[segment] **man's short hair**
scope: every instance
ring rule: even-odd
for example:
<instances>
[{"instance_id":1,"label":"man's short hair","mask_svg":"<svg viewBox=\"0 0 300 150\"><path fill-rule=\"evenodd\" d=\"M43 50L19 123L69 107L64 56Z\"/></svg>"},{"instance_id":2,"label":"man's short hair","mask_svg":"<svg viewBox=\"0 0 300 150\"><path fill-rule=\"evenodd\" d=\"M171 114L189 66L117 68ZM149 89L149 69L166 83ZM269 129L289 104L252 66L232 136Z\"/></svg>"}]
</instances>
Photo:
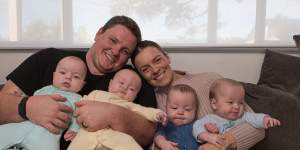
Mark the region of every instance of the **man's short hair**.
<instances>
[{"instance_id":1,"label":"man's short hair","mask_svg":"<svg viewBox=\"0 0 300 150\"><path fill-rule=\"evenodd\" d=\"M138 43L139 42L142 40L141 33L140 29L136 22L132 19L126 16L115 16L113 17L105 23L106 24L102 27L102 31L104 32L108 29L111 28L116 25L120 25L124 26L129 30L130 30L132 34L136 37Z\"/></svg>"}]
</instances>

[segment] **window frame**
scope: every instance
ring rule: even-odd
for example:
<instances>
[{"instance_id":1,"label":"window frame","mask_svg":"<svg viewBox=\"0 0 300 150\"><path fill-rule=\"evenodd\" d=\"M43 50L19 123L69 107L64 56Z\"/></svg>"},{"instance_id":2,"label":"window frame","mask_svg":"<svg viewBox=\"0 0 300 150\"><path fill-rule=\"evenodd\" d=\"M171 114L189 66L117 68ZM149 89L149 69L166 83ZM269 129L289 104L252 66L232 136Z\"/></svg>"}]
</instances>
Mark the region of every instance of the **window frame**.
<instances>
[{"instance_id":1,"label":"window frame","mask_svg":"<svg viewBox=\"0 0 300 150\"><path fill-rule=\"evenodd\" d=\"M192 43L184 44L175 44L159 43L163 47L172 51L185 51L193 52L201 50L218 51L231 51L229 50L238 51L248 51L248 49L263 49L271 47L287 48L290 49L297 50L296 46L282 44L278 41L274 42L269 42L265 40L266 8L267 10L267 0L256 0L256 14L256 18L255 27L254 44L229 45L223 44L217 44L217 35L218 7L218 0L208 0L208 11L207 34L207 42L208 44L198 43L190 44ZM0 49L24 49L53 47L62 48L86 48L90 47L92 43L82 43L78 44L74 43L73 34L73 0L61 0L62 12L61 20L62 24L62 40L48 41L21 41L20 37L22 33L22 19L21 15L22 1L18 0L9 0L9 15L10 19L9 24L9 41L0 41Z\"/></svg>"}]
</instances>

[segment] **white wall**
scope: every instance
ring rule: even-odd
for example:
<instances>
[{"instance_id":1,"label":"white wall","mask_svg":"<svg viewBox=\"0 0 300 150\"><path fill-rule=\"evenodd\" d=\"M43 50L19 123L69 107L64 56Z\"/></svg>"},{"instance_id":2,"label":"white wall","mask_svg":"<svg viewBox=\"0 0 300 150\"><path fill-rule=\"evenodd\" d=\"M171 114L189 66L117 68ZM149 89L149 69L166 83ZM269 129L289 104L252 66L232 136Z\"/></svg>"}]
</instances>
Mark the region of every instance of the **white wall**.
<instances>
[{"instance_id":1,"label":"white wall","mask_svg":"<svg viewBox=\"0 0 300 150\"><path fill-rule=\"evenodd\" d=\"M6 76L15 68L26 58L32 54L32 52L20 51L15 51L11 52L7 51L0 51L0 83L4 83L6 80Z\"/></svg>"},{"instance_id":2,"label":"white wall","mask_svg":"<svg viewBox=\"0 0 300 150\"><path fill-rule=\"evenodd\" d=\"M170 59L171 57L172 67L175 69L188 71L193 73L202 72L216 72L226 77L235 79L241 81L247 82L256 83L258 80L263 59L264 55L263 53L232 53L234 52L226 53L218 52L208 53L204 53L169 53ZM0 83L6 82L5 77L26 58L34 52L28 52L24 51L0 51Z\"/></svg>"},{"instance_id":3,"label":"white wall","mask_svg":"<svg viewBox=\"0 0 300 150\"><path fill-rule=\"evenodd\" d=\"M189 71L193 73L202 72L216 72L226 77L246 82L255 83L258 81L261 67L264 56L264 53L171 53L170 56L173 68L181 70Z\"/></svg>"}]
</instances>

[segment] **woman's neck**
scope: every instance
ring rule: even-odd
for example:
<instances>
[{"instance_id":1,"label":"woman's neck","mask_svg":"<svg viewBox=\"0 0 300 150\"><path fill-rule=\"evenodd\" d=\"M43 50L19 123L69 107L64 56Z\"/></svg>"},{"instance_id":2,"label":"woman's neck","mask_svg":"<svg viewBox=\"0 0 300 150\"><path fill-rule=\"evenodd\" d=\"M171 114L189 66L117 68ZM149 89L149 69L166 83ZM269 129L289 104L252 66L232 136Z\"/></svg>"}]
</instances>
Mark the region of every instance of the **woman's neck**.
<instances>
[{"instance_id":1,"label":"woman's neck","mask_svg":"<svg viewBox=\"0 0 300 150\"><path fill-rule=\"evenodd\" d=\"M159 87L159 89L167 93L168 93L169 90L172 85L173 82L179 79L183 78L186 73L181 71L177 72L179 71L173 71L172 79L170 83L166 86L162 87Z\"/></svg>"}]
</instances>

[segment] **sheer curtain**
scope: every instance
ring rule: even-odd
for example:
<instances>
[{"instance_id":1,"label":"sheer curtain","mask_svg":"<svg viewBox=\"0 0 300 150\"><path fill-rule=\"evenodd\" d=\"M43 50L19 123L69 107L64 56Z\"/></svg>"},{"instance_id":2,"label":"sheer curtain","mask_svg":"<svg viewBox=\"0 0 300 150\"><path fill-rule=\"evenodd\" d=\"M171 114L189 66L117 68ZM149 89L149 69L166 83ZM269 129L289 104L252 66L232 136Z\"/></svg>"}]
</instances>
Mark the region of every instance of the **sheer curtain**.
<instances>
[{"instance_id":1,"label":"sheer curtain","mask_svg":"<svg viewBox=\"0 0 300 150\"><path fill-rule=\"evenodd\" d=\"M50 46L63 47L88 47L93 41L94 36L98 29L110 18L115 15L126 15L131 17L139 24L142 31L143 39L146 39L158 41L161 45L178 47L191 46L204 47L209 46L224 47L228 46L239 47L284 46L295 46L291 35L300 34L300 0L191 0L100 0L0 0L0 47L46 47Z\"/></svg>"}]
</instances>

